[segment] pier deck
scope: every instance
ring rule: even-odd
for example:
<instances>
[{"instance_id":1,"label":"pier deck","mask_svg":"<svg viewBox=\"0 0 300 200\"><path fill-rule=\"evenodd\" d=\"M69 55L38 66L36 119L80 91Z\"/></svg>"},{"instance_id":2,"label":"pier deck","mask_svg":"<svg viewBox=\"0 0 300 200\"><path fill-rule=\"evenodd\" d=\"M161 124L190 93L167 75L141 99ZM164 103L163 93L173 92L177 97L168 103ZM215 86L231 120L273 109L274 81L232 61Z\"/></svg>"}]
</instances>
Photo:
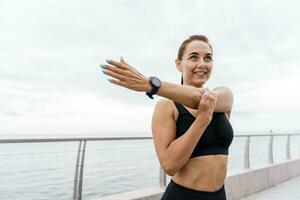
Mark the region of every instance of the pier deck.
<instances>
[{"instance_id":1,"label":"pier deck","mask_svg":"<svg viewBox=\"0 0 300 200\"><path fill-rule=\"evenodd\" d=\"M277 185L273 187L268 189L252 195L242 199L243 200L270 200L268 199L277 200L299 200L300 198L300 176L297 177L283 183Z\"/></svg>"}]
</instances>

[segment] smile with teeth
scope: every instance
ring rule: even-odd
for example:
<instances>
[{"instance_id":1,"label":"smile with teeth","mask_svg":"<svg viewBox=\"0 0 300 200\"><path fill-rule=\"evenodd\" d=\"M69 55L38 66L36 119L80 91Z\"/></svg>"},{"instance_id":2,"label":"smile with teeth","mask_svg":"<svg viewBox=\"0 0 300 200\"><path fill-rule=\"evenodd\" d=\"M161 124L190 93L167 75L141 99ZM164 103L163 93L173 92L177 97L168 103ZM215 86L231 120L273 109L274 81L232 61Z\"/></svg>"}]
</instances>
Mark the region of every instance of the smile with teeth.
<instances>
[{"instance_id":1,"label":"smile with teeth","mask_svg":"<svg viewBox=\"0 0 300 200\"><path fill-rule=\"evenodd\" d=\"M202 76L206 75L206 72L202 71L200 72L199 70L198 72L194 72L194 74L198 76Z\"/></svg>"}]
</instances>

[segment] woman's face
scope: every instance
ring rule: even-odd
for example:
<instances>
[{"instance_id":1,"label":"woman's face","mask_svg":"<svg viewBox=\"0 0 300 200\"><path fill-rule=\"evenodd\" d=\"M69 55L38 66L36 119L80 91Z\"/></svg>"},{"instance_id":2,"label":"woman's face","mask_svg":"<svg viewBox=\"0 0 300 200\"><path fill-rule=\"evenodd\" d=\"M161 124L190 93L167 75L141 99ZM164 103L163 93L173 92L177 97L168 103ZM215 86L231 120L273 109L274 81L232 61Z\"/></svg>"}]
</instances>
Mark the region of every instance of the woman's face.
<instances>
[{"instance_id":1,"label":"woman's face","mask_svg":"<svg viewBox=\"0 0 300 200\"><path fill-rule=\"evenodd\" d=\"M189 85L197 87L203 87L204 83L208 80L212 72L213 64L212 53L211 49L208 44L202 41L196 40L194 40L187 45L181 60L176 59L176 63L178 71L182 72L183 78L183 84L185 85Z\"/></svg>"}]
</instances>

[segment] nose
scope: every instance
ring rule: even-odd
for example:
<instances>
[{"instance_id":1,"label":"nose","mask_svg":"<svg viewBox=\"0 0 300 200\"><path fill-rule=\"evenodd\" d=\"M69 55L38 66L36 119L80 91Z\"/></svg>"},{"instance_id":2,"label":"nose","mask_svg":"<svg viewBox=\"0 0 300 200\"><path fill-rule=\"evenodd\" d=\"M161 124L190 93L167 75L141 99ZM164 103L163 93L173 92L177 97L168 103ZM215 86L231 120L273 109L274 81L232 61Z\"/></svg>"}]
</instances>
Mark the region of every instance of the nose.
<instances>
[{"instance_id":1,"label":"nose","mask_svg":"<svg viewBox=\"0 0 300 200\"><path fill-rule=\"evenodd\" d=\"M202 70L202 68L206 68L206 64L202 58L198 60L200 61L197 62L197 67L201 68Z\"/></svg>"}]
</instances>

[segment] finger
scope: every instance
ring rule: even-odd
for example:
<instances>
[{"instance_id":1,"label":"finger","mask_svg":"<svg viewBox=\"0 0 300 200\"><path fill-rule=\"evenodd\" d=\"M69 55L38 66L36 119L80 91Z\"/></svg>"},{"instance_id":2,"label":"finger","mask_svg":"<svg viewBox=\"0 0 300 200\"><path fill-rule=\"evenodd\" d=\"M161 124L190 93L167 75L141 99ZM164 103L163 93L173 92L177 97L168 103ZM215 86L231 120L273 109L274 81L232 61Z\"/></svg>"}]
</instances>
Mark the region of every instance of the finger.
<instances>
[{"instance_id":1,"label":"finger","mask_svg":"<svg viewBox=\"0 0 300 200\"><path fill-rule=\"evenodd\" d=\"M208 98L210 99L214 99L214 95L210 92L208 92Z\"/></svg>"},{"instance_id":2,"label":"finger","mask_svg":"<svg viewBox=\"0 0 300 200\"><path fill-rule=\"evenodd\" d=\"M117 74L127 76L128 78L129 74L128 70L121 69L117 67L109 65L105 65L101 67L104 69L112 72L113 72Z\"/></svg>"},{"instance_id":3,"label":"finger","mask_svg":"<svg viewBox=\"0 0 300 200\"><path fill-rule=\"evenodd\" d=\"M216 97L216 93L213 91L212 91L208 88L207 87L206 91L209 95L209 98L215 99Z\"/></svg>"},{"instance_id":4,"label":"finger","mask_svg":"<svg viewBox=\"0 0 300 200\"><path fill-rule=\"evenodd\" d=\"M215 103L214 97L210 94L208 94L206 98L206 103L212 105L213 105L214 101Z\"/></svg>"},{"instance_id":5,"label":"finger","mask_svg":"<svg viewBox=\"0 0 300 200\"><path fill-rule=\"evenodd\" d=\"M209 94L214 95L212 94L216 93L208 88L206 90Z\"/></svg>"},{"instance_id":6,"label":"finger","mask_svg":"<svg viewBox=\"0 0 300 200\"><path fill-rule=\"evenodd\" d=\"M203 88L199 88L200 93L202 96L205 92L205 89Z\"/></svg>"},{"instance_id":7,"label":"finger","mask_svg":"<svg viewBox=\"0 0 300 200\"><path fill-rule=\"evenodd\" d=\"M124 59L121 55L121 57L122 63L128 65L129 65Z\"/></svg>"},{"instance_id":8,"label":"finger","mask_svg":"<svg viewBox=\"0 0 300 200\"><path fill-rule=\"evenodd\" d=\"M116 79L108 79L111 83L121 86L125 85L123 84L125 83L121 81Z\"/></svg>"},{"instance_id":9,"label":"finger","mask_svg":"<svg viewBox=\"0 0 300 200\"><path fill-rule=\"evenodd\" d=\"M106 60L106 62L116 67L118 67L122 69L126 69L133 70L134 68L127 64L119 62L109 59L110 60Z\"/></svg>"},{"instance_id":10,"label":"finger","mask_svg":"<svg viewBox=\"0 0 300 200\"><path fill-rule=\"evenodd\" d=\"M106 62L116 67L123 69L128 69L128 67L124 64L120 62L109 59L107 60L106 61Z\"/></svg>"},{"instance_id":11,"label":"finger","mask_svg":"<svg viewBox=\"0 0 300 200\"><path fill-rule=\"evenodd\" d=\"M201 96L201 100L199 101L203 102L206 102L207 100L208 94L206 92Z\"/></svg>"},{"instance_id":12,"label":"finger","mask_svg":"<svg viewBox=\"0 0 300 200\"><path fill-rule=\"evenodd\" d=\"M127 77L119 74L117 74L111 71L107 70L102 70L102 71L104 74L117 79L120 80L124 81L128 78Z\"/></svg>"},{"instance_id":13,"label":"finger","mask_svg":"<svg viewBox=\"0 0 300 200\"><path fill-rule=\"evenodd\" d=\"M208 97L209 93L206 91L205 90L202 94L202 96L206 96L206 99Z\"/></svg>"},{"instance_id":14,"label":"finger","mask_svg":"<svg viewBox=\"0 0 300 200\"><path fill-rule=\"evenodd\" d=\"M218 98L217 97L217 95L216 91L212 91L211 94L214 99Z\"/></svg>"},{"instance_id":15,"label":"finger","mask_svg":"<svg viewBox=\"0 0 300 200\"><path fill-rule=\"evenodd\" d=\"M216 96L215 96L211 94L209 94L208 99L213 102L216 102L216 98L217 100Z\"/></svg>"},{"instance_id":16,"label":"finger","mask_svg":"<svg viewBox=\"0 0 300 200\"><path fill-rule=\"evenodd\" d=\"M215 97L216 97L216 92L209 89L207 89L207 90L210 95L210 96Z\"/></svg>"},{"instance_id":17,"label":"finger","mask_svg":"<svg viewBox=\"0 0 300 200\"><path fill-rule=\"evenodd\" d=\"M121 55L120 62L121 63L127 65L128 65L128 62L127 64L122 56Z\"/></svg>"}]
</instances>

